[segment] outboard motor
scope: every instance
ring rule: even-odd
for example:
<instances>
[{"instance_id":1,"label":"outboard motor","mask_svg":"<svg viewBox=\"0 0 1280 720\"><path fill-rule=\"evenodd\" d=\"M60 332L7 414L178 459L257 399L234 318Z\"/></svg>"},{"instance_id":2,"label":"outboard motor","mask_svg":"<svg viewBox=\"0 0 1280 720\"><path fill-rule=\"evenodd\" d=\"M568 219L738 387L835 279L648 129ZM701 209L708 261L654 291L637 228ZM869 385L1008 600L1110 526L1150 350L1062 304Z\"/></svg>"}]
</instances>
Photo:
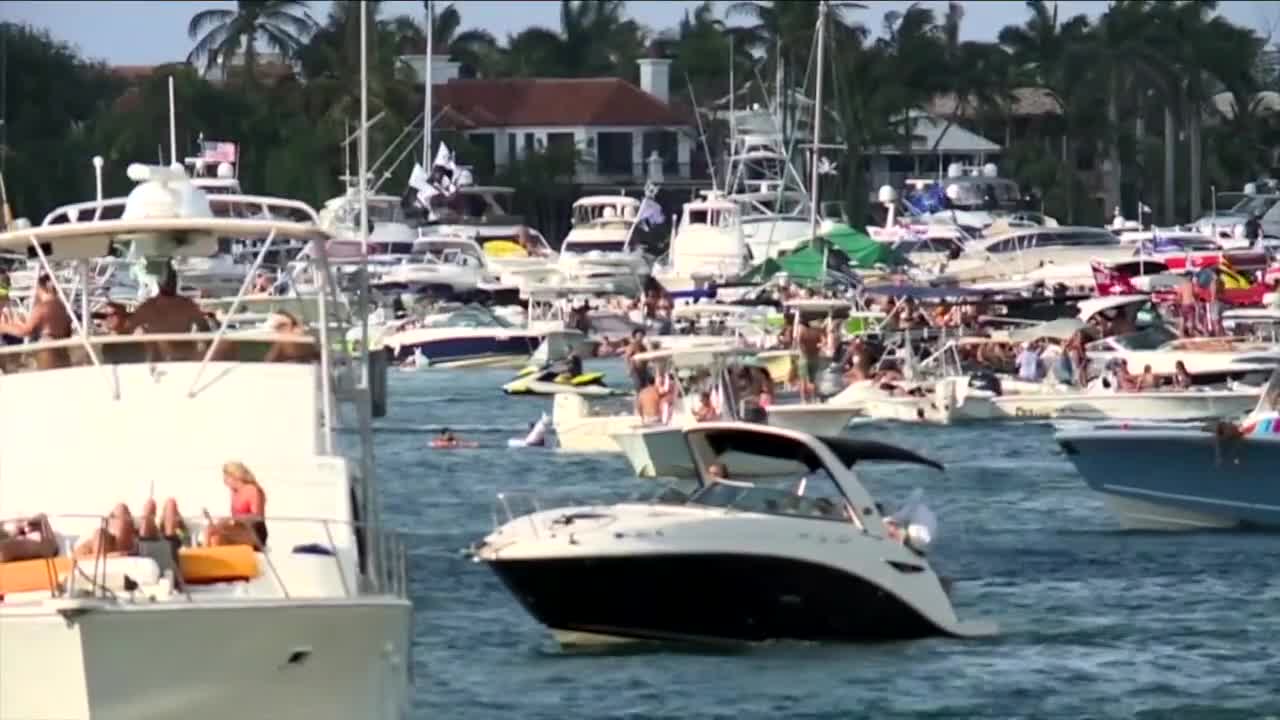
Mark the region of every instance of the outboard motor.
<instances>
[{"instance_id":1,"label":"outboard motor","mask_svg":"<svg viewBox=\"0 0 1280 720\"><path fill-rule=\"evenodd\" d=\"M993 373L989 371L983 370L974 373L970 376L968 384L970 388L989 392L996 396L1002 396L1002 385L1000 379Z\"/></svg>"}]
</instances>

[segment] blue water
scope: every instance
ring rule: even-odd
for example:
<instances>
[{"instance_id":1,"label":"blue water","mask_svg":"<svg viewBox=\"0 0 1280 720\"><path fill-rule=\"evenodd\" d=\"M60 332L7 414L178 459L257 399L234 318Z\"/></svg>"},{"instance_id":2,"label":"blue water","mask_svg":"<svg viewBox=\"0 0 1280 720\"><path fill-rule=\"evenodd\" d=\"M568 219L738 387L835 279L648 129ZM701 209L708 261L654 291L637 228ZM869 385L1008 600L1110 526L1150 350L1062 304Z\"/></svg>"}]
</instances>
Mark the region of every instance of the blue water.
<instances>
[{"instance_id":1,"label":"blue water","mask_svg":"<svg viewBox=\"0 0 1280 720\"><path fill-rule=\"evenodd\" d=\"M1280 536L1243 533L1164 534L1123 532L1056 449L1048 427L1028 425L941 428L869 425L848 432L909 446L947 464L947 473L890 466L859 470L872 495L891 506L921 486L941 522L931 562L939 573L956 579L953 596L960 617L996 620L1001 636L982 641L928 640L873 646L772 645L736 653L657 652L600 656L563 655L485 567L466 560L457 551L490 531L497 491L533 492L542 504L621 499L654 486L632 477L622 456L588 457L504 447L551 405L543 398L507 398L497 389L510 371L392 371L392 407L376 435L384 515L409 534L411 587L416 609L414 638L415 718L883 718L1258 718L1280 714L1280 659L1273 644L1280 633ZM426 448L431 433L444 425L484 446L470 451L433 451Z\"/></svg>"}]
</instances>

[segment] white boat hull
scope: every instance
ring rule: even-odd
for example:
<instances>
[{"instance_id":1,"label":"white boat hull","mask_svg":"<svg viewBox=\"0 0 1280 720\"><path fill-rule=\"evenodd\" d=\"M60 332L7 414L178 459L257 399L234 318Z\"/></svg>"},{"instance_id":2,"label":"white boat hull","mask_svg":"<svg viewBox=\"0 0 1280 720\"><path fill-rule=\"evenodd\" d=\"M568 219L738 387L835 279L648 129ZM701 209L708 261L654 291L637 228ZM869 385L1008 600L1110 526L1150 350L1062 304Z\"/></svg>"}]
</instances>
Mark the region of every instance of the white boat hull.
<instances>
[{"instance_id":1,"label":"white boat hull","mask_svg":"<svg viewBox=\"0 0 1280 720\"><path fill-rule=\"evenodd\" d=\"M816 404L773 406L767 408L768 425L793 430L819 436L830 436L839 435L859 411L853 408Z\"/></svg>"},{"instance_id":2,"label":"white boat hull","mask_svg":"<svg viewBox=\"0 0 1280 720\"><path fill-rule=\"evenodd\" d=\"M1008 395L988 399L984 404L987 412L996 411L995 419L1091 419L1183 421L1233 417L1245 414L1257 404L1259 392L1213 391L1196 391L1180 392L1159 391L1136 393L1046 393L1038 395ZM962 404L957 410L962 419L988 419L979 417Z\"/></svg>"},{"instance_id":3,"label":"white boat hull","mask_svg":"<svg viewBox=\"0 0 1280 720\"><path fill-rule=\"evenodd\" d=\"M399 705L407 698L411 605L404 600L261 601L205 603L171 602L122 606L92 599L80 601L87 609L81 614L68 610L65 619L50 603L0 607L0 663L4 679L0 686L0 719L140 720L182 717L186 720L225 720L229 715L287 719L402 718L409 709Z\"/></svg>"}]
</instances>

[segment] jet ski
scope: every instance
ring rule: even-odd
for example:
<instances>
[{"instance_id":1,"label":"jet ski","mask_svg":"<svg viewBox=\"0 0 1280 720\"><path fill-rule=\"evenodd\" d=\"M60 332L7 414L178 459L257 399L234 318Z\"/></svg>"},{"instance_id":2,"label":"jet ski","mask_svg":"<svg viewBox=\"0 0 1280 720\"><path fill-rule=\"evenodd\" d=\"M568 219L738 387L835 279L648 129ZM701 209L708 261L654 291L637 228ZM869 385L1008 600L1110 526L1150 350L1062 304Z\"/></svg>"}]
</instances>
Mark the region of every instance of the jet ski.
<instances>
[{"instance_id":1,"label":"jet ski","mask_svg":"<svg viewBox=\"0 0 1280 720\"><path fill-rule=\"evenodd\" d=\"M626 394L625 392L609 387L604 383L604 372L583 372L580 363L559 363L541 367L530 366L521 370L515 379L503 385L503 392L513 395L552 395L560 393L568 393L594 397Z\"/></svg>"}]
</instances>

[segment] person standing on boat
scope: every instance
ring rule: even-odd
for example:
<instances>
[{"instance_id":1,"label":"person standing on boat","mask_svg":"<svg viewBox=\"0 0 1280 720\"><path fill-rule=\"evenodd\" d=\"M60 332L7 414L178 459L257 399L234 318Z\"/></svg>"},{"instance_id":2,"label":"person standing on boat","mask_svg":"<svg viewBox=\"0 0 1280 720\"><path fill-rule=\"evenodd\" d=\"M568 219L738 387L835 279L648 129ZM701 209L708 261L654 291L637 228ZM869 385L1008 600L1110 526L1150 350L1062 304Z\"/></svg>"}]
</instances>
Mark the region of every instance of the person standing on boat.
<instances>
[{"instance_id":1,"label":"person standing on boat","mask_svg":"<svg viewBox=\"0 0 1280 720\"><path fill-rule=\"evenodd\" d=\"M646 350L644 342L645 331L639 327L632 332L631 340L625 352L624 357L627 364L628 372L632 379L634 389L639 392L650 384L647 370L643 361L636 360L636 356Z\"/></svg>"},{"instance_id":2,"label":"person standing on boat","mask_svg":"<svg viewBox=\"0 0 1280 720\"><path fill-rule=\"evenodd\" d=\"M1036 340L1025 344L1017 357L1018 378L1028 382L1040 382L1043 378L1043 371L1040 354L1039 344Z\"/></svg>"},{"instance_id":3,"label":"person standing on boat","mask_svg":"<svg viewBox=\"0 0 1280 720\"><path fill-rule=\"evenodd\" d=\"M198 304L189 298L178 294L178 273L171 263L167 263L158 283L158 291L156 295L141 303L127 321L124 332L130 334L140 329L150 334L183 333L208 330L208 318Z\"/></svg>"},{"instance_id":4,"label":"person standing on boat","mask_svg":"<svg viewBox=\"0 0 1280 720\"><path fill-rule=\"evenodd\" d=\"M0 334L35 340L56 340L69 338L72 334L72 322L69 314L57 295L51 276L42 275L38 278L34 293L32 308L25 322L20 323L15 321L0 323ZM68 366L69 358L65 347L40 351L35 358L37 369L49 369Z\"/></svg>"},{"instance_id":5,"label":"person standing on boat","mask_svg":"<svg viewBox=\"0 0 1280 720\"><path fill-rule=\"evenodd\" d=\"M1179 326L1179 334L1183 337L1191 337L1195 334L1197 298L1193 281L1188 277L1179 283L1176 290L1178 302Z\"/></svg>"}]
</instances>

